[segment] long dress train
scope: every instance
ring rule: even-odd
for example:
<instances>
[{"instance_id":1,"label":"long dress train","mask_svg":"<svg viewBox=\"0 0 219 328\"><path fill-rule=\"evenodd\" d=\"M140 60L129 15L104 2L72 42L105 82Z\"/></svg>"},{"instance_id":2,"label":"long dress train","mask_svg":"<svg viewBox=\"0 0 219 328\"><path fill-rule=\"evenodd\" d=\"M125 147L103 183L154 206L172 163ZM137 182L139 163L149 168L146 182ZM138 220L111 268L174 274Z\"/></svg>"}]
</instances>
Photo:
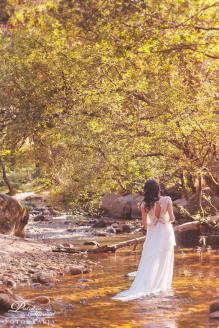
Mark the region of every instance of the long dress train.
<instances>
[{"instance_id":1,"label":"long dress train","mask_svg":"<svg viewBox=\"0 0 219 328\"><path fill-rule=\"evenodd\" d=\"M147 233L137 271L136 272L135 278L130 288L115 295L111 298L123 301L128 301L148 295L169 290L171 286L173 274L174 254L174 246L176 245L174 232L167 209L168 203L173 202L169 196L164 196L159 198L159 203L161 207L161 210L159 218L155 217L154 206L148 213Z\"/></svg>"}]
</instances>

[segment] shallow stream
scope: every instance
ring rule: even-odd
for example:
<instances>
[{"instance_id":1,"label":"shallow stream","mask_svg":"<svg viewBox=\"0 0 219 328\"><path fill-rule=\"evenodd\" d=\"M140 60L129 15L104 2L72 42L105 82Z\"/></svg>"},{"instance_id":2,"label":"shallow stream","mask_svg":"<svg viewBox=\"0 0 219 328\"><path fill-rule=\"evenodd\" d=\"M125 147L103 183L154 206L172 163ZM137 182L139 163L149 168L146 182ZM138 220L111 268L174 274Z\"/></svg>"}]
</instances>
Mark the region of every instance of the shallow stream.
<instances>
[{"instance_id":1,"label":"shallow stream","mask_svg":"<svg viewBox=\"0 0 219 328\"><path fill-rule=\"evenodd\" d=\"M134 251L128 248L119 250L114 254L92 254L87 257L99 264L93 272L79 276L64 276L56 286L52 288L43 287L35 289L30 288L18 289L17 293L28 298L40 295L48 296L51 300L51 305L44 309L37 309L29 313L25 311L15 314L7 314L1 327L44 327L48 326L55 327L94 328L113 328L117 327L124 328L134 327L155 328L194 328L219 327L219 320L208 320L208 309L210 302L219 296L219 251L209 251L209 253L196 253L191 249L175 250L175 260L173 286L171 293L167 296L153 296L127 302L112 300L111 296L120 291L129 287L132 278L126 276L127 273L135 271L141 252L141 245Z\"/></svg>"}]
</instances>

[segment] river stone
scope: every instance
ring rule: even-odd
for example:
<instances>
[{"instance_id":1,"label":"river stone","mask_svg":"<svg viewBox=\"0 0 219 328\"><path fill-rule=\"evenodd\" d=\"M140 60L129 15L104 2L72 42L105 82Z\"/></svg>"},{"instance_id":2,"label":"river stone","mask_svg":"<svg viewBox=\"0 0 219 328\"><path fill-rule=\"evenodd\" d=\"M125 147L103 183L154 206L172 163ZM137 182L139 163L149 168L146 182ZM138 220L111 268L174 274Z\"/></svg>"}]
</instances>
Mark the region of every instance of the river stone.
<instances>
[{"instance_id":1,"label":"river stone","mask_svg":"<svg viewBox=\"0 0 219 328\"><path fill-rule=\"evenodd\" d=\"M34 222L47 221L51 220L52 218L52 216L45 215L43 214L38 214L40 215L36 215L33 219Z\"/></svg>"},{"instance_id":2,"label":"river stone","mask_svg":"<svg viewBox=\"0 0 219 328\"><path fill-rule=\"evenodd\" d=\"M0 312L6 312L11 309L11 305L13 304L13 300L12 300L11 296L8 296L10 295L0 293Z\"/></svg>"},{"instance_id":3,"label":"river stone","mask_svg":"<svg viewBox=\"0 0 219 328\"><path fill-rule=\"evenodd\" d=\"M53 284L55 282L54 278L50 275L42 273L43 272L39 272L33 277L32 281L35 283L38 283L48 285Z\"/></svg>"},{"instance_id":4,"label":"river stone","mask_svg":"<svg viewBox=\"0 0 219 328\"><path fill-rule=\"evenodd\" d=\"M33 305L43 305L41 304L45 305L50 304L50 299L46 296L40 296L36 297L29 302Z\"/></svg>"},{"instance_id":5,"label":"river stone","mask_svg":"<svg viewBox=\"0 0 219 328\"><path fill-rule=\"evenodd\" d=\"M116 233L115 228L111 226L109 227L107 227L107 232L110 233Z\"/></svg>"},{"instance_id":6,"label":"river stone","mask_svg":"<svg viewBox=\"0 0 219 328\"><path fill-rule=\"evenodd\" d=\"M92 235L100 237L107 236L107 232L103 231L92 231Z\"/></svg>"},{"instance_id":7,"label":"river stone","mask_svg":"<svg viewBox=\"0 0 219 328\"><path fill-rule=\"evenodd\" d=\"M209 308L209 312L211 313L217 311L219 311L219 299L216 300L210 304Z\"/></svg>"},{"instance_id":8,"label":"river stone","mask_svg":"<svg viewBox=\"0 0 219 328\"><path fill-rule=\"evenodd\" d=\"M106 224L105 220L99 220L93 224L92 227L93 228L103 228L107 226L107 222Z\"/></svg>"},{"instance_id":9,"label":"river stone","mask_svg":"<svg viewBox=\"0 0 219 328\"><path fill-rule=\"evenodd\" d=\"M123 231L121 227L117 227L115 228L114 229L116 234L120 234L124 232Z\"/></svg>"},{"instance_id":10,"label":"river stone","mask_svg":"<svg viewBox=\"0 0 219 328\"><path fill-rule=\"evenodd\" d=\"M6 280L3 282L4 284L5 285L9 288L16 288L16 282L13 280Z\"/></svg>"},{"instance_id":11,"label":"river stone","mask_svg":"<svg viewBox=\"0 0 219 328\"><path fill-rule=\"evenodd\" d=\"M75 265L68 268L68 273L72 275L77 275L83 273L88 273L90 270L89 271L88 267L80 265Z\"/></svg>"},{"instance_id":12,"label":"river stone","mask_svg":"<svg viewBox=\"0 0 219 328\"><path fill-rule=\"evenodd\" d=\"M37 201L44 201L44 197L40 195L35 194L27 196L24 200L27 201L34 201L32 200Z\"/></svg>"},{"instance_id":13,"label":"river stone","mask_svg":"<svg viewBox=\"0 0 219 328\"><path fill-rule=\"evenodd\" d=\"M130 233L131 232L131 228L128 224L124 224L120 227L122 228L122 232L126 233Z\"/></svg>"},{"instance_id":14,"label":"river stone","mask_svg":"<svg viewBox=\"0 0 219 328\"><path fill-rule=\"evenodd\" d=\"M1 286L0 289L0 312L6 312L11 309L12 304L16 302L17 301L19 301L23 302L23 300L22 298L17 296L12 293L11 289L8 288L4 286Z\"/></svg>"},{"instance_id":15,"label":"river stone","mask_svg":"<svg viewBox=\"0 0 219 328\"><path fill-rule=\"evenodd\" d=\"M101 246L100 245L97 241L88 241L84 242L84 245L93 245L97 247Z\"/></svg>"},{"instance_id":16,"label":"river stone","mask_svg":"<svg viewBox=\"0 0 219 328\"><path fill-rule=\"evenodd\" d=\"M219 319L219 311L214 311L216 312L213 312L209 314L209 318L214 319Z\"/></svg>"}]
</instances>

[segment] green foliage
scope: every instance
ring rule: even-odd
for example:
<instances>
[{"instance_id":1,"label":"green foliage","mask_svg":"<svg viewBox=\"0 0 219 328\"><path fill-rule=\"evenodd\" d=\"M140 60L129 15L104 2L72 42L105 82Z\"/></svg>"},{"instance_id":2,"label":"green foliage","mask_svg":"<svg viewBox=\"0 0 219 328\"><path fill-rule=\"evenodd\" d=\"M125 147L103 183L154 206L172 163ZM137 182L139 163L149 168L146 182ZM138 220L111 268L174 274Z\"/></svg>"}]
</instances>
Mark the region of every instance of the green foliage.
<instances>
[{"instance_id":1,"label":"green foliage","mask_svg":"<svg viewBox=\"0 0 219 328\"><path fill-rule=\"evenodd\" d=\"M188 173L195 179L206 170L212 171L216 156L216 145L215 138L217 133L216 114L217 103L216 86L217 58L218 59L216 3L212 1L174 1L166 0L161 2L153 0L105 1L101 0L73 1L50 0L37 3L9 1L11 15L7 22L11 28L2 32L0 43L0 106L1 110L0 125L2 130L1 143L1 153L9 150L21 151L22 147L28 148L32 162L39 165L58 191L64 193L69 202L77 202L98 201L102 193L109 190L126 193L141 190L145 179L152 176L163 181L183 183L179 178L183 175L185 186Z\"/></svg>"}]
</instances>

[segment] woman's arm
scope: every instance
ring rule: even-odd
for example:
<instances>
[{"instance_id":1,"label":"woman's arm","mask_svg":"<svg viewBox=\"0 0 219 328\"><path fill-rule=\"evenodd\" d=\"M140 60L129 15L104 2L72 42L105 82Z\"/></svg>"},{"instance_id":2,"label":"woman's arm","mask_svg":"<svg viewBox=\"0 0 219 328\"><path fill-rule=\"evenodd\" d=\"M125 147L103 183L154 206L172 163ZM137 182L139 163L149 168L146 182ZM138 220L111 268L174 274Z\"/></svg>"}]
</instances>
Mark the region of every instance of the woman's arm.
<instances>
[{"instance_id":1,"label":"woman's arm","mask_svg":"<svg viewBox=\"0 0 219 328\"><path fill-rule=\"evenodd\" d=\"M143 207L141 207L142 222L142 226L143 224L145 231L147 228L147 210Z\"/></svg>"},{"instance_id":2,"label":"woman's arm","mask_svg":"<svg viewBox=\"0 0 219 328\"><path fill-rule=\"evenodd\" d=\"M167 210L170 218L170 222L174 222L175 220L175 216L173 210L172 202L171 197L169 203L168 201Z\"/></svg>"}]
</instances>

